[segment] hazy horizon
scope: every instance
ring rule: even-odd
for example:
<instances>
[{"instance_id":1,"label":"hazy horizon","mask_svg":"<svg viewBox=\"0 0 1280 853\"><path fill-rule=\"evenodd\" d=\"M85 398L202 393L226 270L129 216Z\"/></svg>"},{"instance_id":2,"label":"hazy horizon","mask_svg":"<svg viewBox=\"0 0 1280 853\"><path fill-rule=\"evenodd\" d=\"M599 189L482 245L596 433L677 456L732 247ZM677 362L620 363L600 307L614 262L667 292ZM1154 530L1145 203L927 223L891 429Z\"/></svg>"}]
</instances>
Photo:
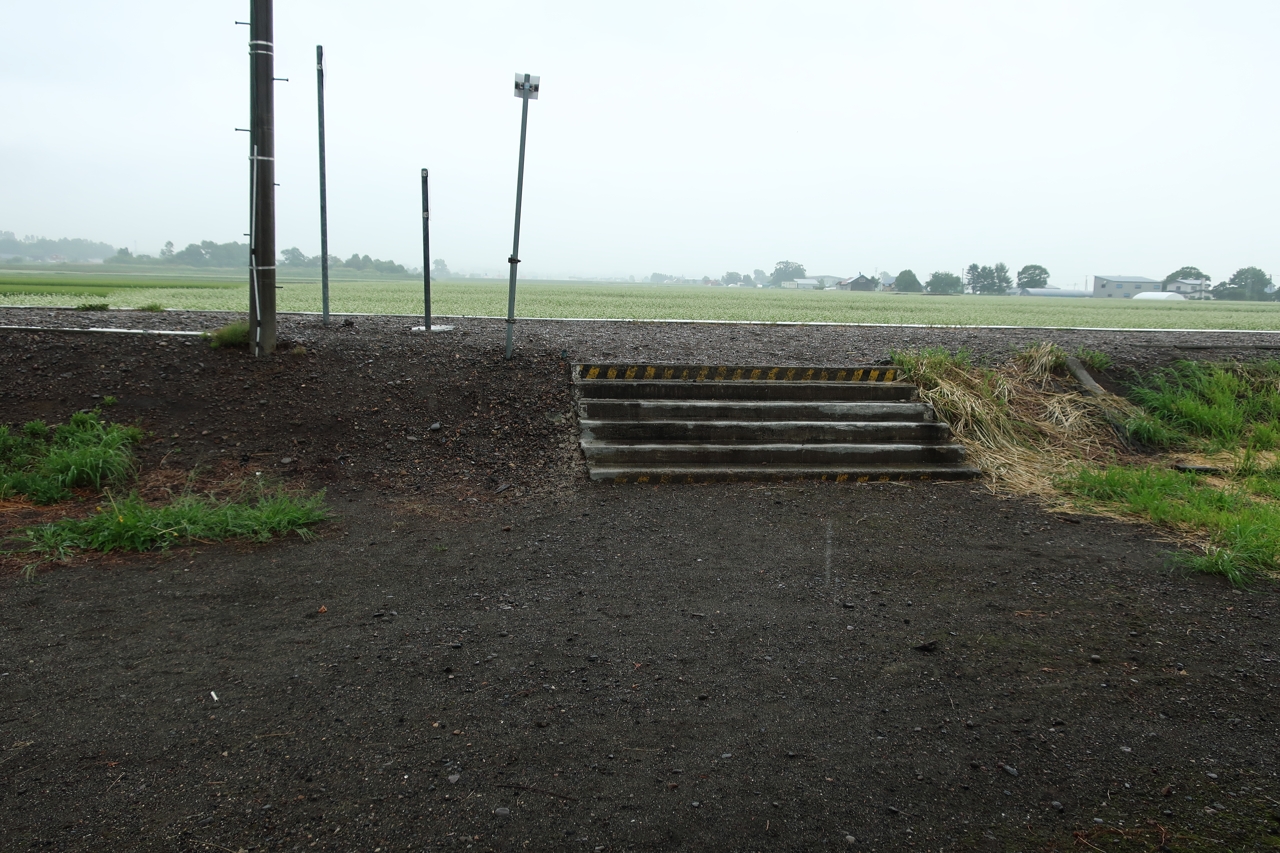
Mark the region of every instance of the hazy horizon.
<instances>
[{"instance_id":1,"label":"hazy horizon","mask_svg":"<svg viewBox=\"0 0 1280 853\"><path fill-rule=\"evenodd\" d=\"M1160 277L1183 265L1197 265L1219 282L1244 265L1280 273L1275 159L1263 154L1277 123L1267 104L1280 8L1268 3L904 3L648 4L640 11L581 3L471 5L434 9L392 0L361 5L275 0L277 90L278 246L319 253L314 45L325 45L331 254L365 253L413 267L421 264L418 169L432 173L432 252L456 271L503 275L510 247L520 104L509 92L513 71L542 76L542 98L531 104L521 273L540 277L718 276L797 260L812 274L962 272L969 263L1044 264L1055 287L1080 287L1091 274ZM82 237L153 254L165 243L242 240L247 221L246 140L248 68L247 1L200 4L19 5L6 13L14 38L0 60L9 118L0 129L0 229L51 237Z\"/></svg>"}]
</instances>

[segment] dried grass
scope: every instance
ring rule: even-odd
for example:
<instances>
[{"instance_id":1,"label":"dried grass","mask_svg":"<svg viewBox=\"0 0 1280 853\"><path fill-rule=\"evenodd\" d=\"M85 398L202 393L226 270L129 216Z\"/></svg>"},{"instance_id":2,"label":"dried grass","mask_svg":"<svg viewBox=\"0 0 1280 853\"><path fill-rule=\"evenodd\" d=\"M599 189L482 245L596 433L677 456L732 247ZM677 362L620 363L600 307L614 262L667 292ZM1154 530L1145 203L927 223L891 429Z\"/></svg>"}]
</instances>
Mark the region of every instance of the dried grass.
<instances>
[{"instance_id":1,"label":"dried grass","mask_svg":"<svg viewBox=\"0 0 1280 853\"><path fill-rule=\"evenodd\" d=\"M920 387L921 398L932 405L966 449L970 460L988 475L988 485L993 491L1035 496L1061 504L1061 496L1053 483L1083 463L1109 464L1131 455L1121 424L1139 411L1130 402L1116 396L1093 397L1080 392L1074 378L1058 376L1068 355L1055 344L1044 343L1021 350L1009 364L993 368L977 366L964 352L953 355L941 350L895 354L895 360Z\"/></svg>"}]
</instances>

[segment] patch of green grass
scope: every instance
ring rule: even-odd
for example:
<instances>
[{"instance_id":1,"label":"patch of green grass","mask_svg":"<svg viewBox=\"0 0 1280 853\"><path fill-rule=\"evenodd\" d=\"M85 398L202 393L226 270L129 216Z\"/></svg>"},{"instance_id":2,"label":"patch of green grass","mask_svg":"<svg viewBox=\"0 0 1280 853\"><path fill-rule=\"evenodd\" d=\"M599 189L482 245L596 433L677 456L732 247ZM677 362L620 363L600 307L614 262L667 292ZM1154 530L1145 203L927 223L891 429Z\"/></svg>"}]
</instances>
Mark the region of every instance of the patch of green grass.
<instances>
[{"instance_id":1,"label":"patch of green grass","mask_svg":"<svg viewBox=\"0 0 1280 853\"><path fill-rule=\"evenodd\" d=\"M1278 490L1273 485L1279 480L1271 471L1231 483L1226 488L1214 485L1198 474L1155 467L1112 466L1101 469L1083 468L1059 482L1064 491L1085 508L1097 508L1134 516L1177 531L1207 536L1210 543L1203 555L1179 555L1175 560L1192 570L1225 576L1235 586L1246 586L1262 574L1273 574L1280 569L1280 505L1270 502Z\"/></svg>"},{"instance_id":2,"label":"patch of green grass","mask_svg":"<svg viewBox=\"0 0 1280 853\"><path fill-rule=\"evenodd\" d=\"M81 303L76 306L76 310L81 311L105 311L109 310L109 303Z\"/></svg>"},{"instance_id":3,"label":"patch of green grass","mask_svg":"<svg viewBox=\"0 0 1280 853\"><path fill-rule=\"evenodd\" d=\"M162 312L165 310L163 305L158 302L153 302L138 306L136 310L146 312Z\"/></svg>"},{"instance_id":4,"label":"patch of green grass","mask_svg":"<svg viewBox=\"0 0 1280 853\"><path fill-rule=\"evenodd\" d=\"M18 538L28 543L26 550L44 560L64 558L78 551L145 551L166 549L175 544L193 541L207 542L238 538L262 542L294 531L305 538L310 535L309 526L326 518L322 492L309 495L293 494L281 488L270 488L251 482L229 497L184 492L163 505L149 505L134 492L121 499L111 497L90 517L78 519L65 519L25 530Z\"/></svg>"},{"instance_id":5,"label":"patch of green grass","mask_svg":"<svg viewBox=\"0 0 1280 853\"><path fill-rule=\"evenodd\" d=\"M125 480L134 470L133 448L144 436L139 428L100 421L98 411L75 413L68 423L52 428L40 421L28 422L16 433L6 426L0 426L0 497L23 496L38 504L55 503L69 496L71 488L90 486L99 489Z\"/></svg>"},{"instance_id":6,"label":"patch of green grass","mask_svg":"<svg viewBox=\"0 0 1280 853\"><path fill-rule=\"evenodd\" d=\"M248 322L236 322L206 333L211 348L232 347L248 347L250 326Z\"/></svg>"},{"instance_id":7,"label":"patch of green grass","mask_svg":"<svg viewBox=\"0 0 1280 853\"><path fill-rule=\"evenodd\" d=\"M1089 369L1099 372L1103 372L1111 368L1114 364L1112 358L1104 352L1080 346L1074 353L1075 357Z\"/></svg>"},{"instance_id":8,"label":"patch of green grass","mask_svg":"<svg viewBox=\"0 0 1280 853\"><path fill-rule=\"evenodd\" d=\"M1130 397L1147 412L1129 423L1130 433L1153 448L1196 447L1212 450L1250 449L1269 450L1280 444L1280 362L1270 361L1244 365L1222 365L1182 361L1139 380L1130 390Z\"/></svg>"}]
</instances>

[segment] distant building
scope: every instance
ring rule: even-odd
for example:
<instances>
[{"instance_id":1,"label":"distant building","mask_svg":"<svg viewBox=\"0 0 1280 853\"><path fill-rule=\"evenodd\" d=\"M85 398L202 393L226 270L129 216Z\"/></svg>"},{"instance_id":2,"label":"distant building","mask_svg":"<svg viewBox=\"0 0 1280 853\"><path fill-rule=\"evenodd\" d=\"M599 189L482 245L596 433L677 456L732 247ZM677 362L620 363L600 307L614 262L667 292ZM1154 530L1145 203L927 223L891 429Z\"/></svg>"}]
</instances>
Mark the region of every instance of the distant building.
<instances>
[{"instance_id":1,"label":"distant building","mask_svg":"<svg viewBox=\"0 0 1280 853\"><path fill-rule=\"evenodd\" d=\"M867 291L871 291L878 288L879 282L875 279L859 274L857 277L844 279L837 282L836 286L838 290Z\"/></svg>"},{"instance_id":2,"label":"distant building","mask_svg":"<svg viewBox=\"0 0 1280 853\"><path fill-rule=\"evenodd\" d=\"M1100 298L1132 298L1135 294L1143 292L1162 291L1162 285L1160 281L1139 276L1094 276L1094 280L1092 296Z\"/></svg>"},{"instance_id":3,"label":"distant building","mask_svg":"<svg viewBox=\"0 0 1280 853\"><path fill-rule=\"evenodd\" d=\"M797 279L794 283L797 289L806 290L819 290L824 289L824 285L819 280L812 278Z\"/></svg>"},{"instance_id":4,"label":"distant building","mask_svg":"<svg viewBox=\"0 0 1280 853\"><path fill-rule=\"evenodd\" d=\"M890 290L895 289L893 286L896 282L897 277L885 271L881 271L879 274L880 284L879 290Z\"/></svg>"},{"instance_id":5,"label":"distant building","mask_svg":"<svg viewBox=\"0 0 1280 853\"><path fill-rule=\"evenodd\" d=\"M1185 295L1170 291L1153 291L1135 294L1133 298L1137 300L1170 301L1186 301Z\"/></svg>"},{"instance_id":6,"label":"distant building","mask_svg":"<svg viewBox=\"0 0 1280 853\"><path fill-rule=\"evenodd\" d=\"M1091 295L1088 291L1080 290L1069 290L1053 287L1047 287L1043 288L1016 288L1010 292L1010 295L1025 296L1052 297L1087 297Z\"/></svg>"},{"instance_id":7,"label":"distant building","mask_svg":"<svg viewBox=\"0 0 1280 853\"><path fill-rule=\"evenodd\" d=\"M824 288L830 288L836 286L841 279L841 276L823 275L810 276L811 278L821 283Z\"/></svg>"},{"instance_id":8,"label":"distant building","mask_svg":"<svg viewBox=\"0 0 1280 853\"><path fill-rule=\"evenodd\" d=\"M1211 286L1207 280L1195 279L1179 279L1164 287L1167 292L1181 293L1187 299L1203 300L1211 298Z\"/></svg>"}]
</instances>

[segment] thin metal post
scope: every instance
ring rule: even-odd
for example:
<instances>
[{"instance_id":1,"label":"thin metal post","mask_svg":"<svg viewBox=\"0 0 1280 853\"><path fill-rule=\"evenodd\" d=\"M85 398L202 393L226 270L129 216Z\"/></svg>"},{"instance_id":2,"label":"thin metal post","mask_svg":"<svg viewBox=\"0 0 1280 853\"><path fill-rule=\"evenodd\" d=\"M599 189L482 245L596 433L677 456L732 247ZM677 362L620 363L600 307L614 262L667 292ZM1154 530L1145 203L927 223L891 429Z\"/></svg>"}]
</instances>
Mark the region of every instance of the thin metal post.
<instances>
[{"instance_id":1,"label":"thin metal post","mask_svg":"<svg viewBox=\"0 0 1280 853\"><path fill-rule=\"evenodd\" d=\"M431 267L429 241L429 225L430 219L428 189L428 170L424 168L421 172L422 213L423 254L424 264L423 268L424 282L424 330L429 334L432 328L431 285L430 279Z\"/></svg>"},{"instance_id":2,"label":"thin metal post","mask_svg":"<svg viewBox=\"0 0 1280 853\"><path fill-rule=\"evenodd\" d=\"M273 12L272 0L251 0L250 38L251 78L251 153L252 206L250 254L252 294L250 305L250 328L255 355L272 354L276 345L276 273L274 181Z\"/></svg>"},{"instance_id":3,"label":"thin metal post","mask_svg":"<svg viewBox=\"0 0 1280 853\"><path fill-rule=\"evenodd\" d=\"M323 47L317 44L316 54L318 105L319 173L321 266L322 280L322 305L323 325L328 326L330 321L328 252L327 231L326 157L325 152L324 81Z\"/></svg>"},{"instance_id":4,"label":"thin metal post","mask_svg":"<svg viewBox=\"0 0 1280 853\"><path fill-rule=\"evenodd\" d=\"M527 90L522 100L522 115L514 230L513 247L509 260L510 272L505 354L505 359L511 359L513 352L513 329L515 321L515 310L517 267L519 260L519 246L523 179L528 110L530 100ZM532 77L528 74L524 74L524 83L527 89Z\"/></svg>"}]
</instances>

